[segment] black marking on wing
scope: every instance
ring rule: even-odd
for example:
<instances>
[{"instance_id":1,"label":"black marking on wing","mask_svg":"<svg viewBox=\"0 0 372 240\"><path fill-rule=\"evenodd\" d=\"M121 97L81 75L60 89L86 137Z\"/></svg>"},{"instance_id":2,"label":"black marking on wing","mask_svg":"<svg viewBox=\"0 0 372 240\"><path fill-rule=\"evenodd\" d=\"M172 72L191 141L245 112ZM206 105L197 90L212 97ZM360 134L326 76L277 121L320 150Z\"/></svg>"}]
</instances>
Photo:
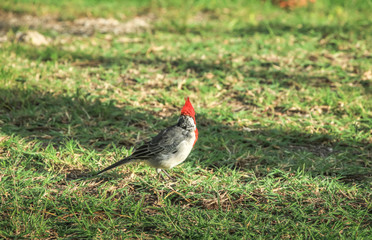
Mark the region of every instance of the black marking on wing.
<instances>
[{"instance_id":1,"label":"black marking on wing","mask_svg":"<svg viewBox=\"0 0 372 240\"><path fill-rule=\"evenodd\" d=\"M145 143L138 148L134 152L131 156L134 159L141 159L145 160L153 157L160 153L166 154L171 152L175 153L177 151L176 147L185 139L185 135L187 135L187 131L176 125L173 126L162 131L150 141Z\"/></svg>"}]
</instances>

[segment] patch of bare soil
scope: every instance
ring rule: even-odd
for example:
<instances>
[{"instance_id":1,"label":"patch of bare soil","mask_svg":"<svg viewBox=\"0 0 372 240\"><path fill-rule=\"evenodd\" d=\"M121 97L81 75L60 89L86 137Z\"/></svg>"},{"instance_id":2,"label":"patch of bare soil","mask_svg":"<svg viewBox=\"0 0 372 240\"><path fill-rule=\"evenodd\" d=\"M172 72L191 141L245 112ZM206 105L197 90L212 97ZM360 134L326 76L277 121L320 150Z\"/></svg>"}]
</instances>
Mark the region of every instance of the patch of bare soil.
<instances>
[{"instance_id":1,"label":"patch of bare soil","mask_svg":"<svg viewBox=\"0 0 372 240\"><path fill-rule=\"evenodd\" d=\"M25 27L29 29L39 29L52 30L57 32L78 35L91 35L97 32L102 33L109 33L118 35L130 33L136 33L145 31L151 28L150 22L153 20L154 16L142 16L136 17L126 22L122 22L112 18L80 18L70 21L59 21L56 17L50 16L42 16L22 15L0 12L0 36L4 36L9 29L16 28Z\"/></svg>"},{"instance_id":2,"label":"patch of bare soil","mask_svg":"<svg viewBox=\"0 0 372 240\"><path fill-rule=\"evenodd\" d=\"M16 40L19 42L26 42L36 46L47 45L50 43L50 39L41 34L36 31L32 30L24 32L17 32L16 36Z\"/></svg>"},{"instance_id":3,"label":"patch of bare soil","mask_svg":"<svg viewBox=\"0 0 372 240\"><path fill-rule=\"evenodd\" d=\"M288 148L294 151L301 151L310 152L317 156L322 157L327 157L333 154L337 153L332 147L321 145L313 145L309 144L309 145L298 146L294 145L289 145Z\"/></svg>"}]
</instances>

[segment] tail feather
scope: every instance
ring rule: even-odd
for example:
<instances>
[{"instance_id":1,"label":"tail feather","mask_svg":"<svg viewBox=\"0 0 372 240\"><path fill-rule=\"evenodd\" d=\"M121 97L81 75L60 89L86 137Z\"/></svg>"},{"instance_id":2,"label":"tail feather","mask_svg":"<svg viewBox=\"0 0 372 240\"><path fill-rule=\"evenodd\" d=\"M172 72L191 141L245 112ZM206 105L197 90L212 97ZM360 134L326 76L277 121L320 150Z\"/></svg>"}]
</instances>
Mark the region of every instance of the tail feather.
<instances>
[{"instance_id":1,"label":"tail feather","mask_svg":"<svg viewBox=\"0 0 372 240\"><path fill-rule=\"evenodd\" d=\"M133 160L131 157L126 157L128 158L125 158L113 164L97 173L97 175L103 174L102 173L114 168L121 165L128 163Z\"/></svg>"}]
</instances>

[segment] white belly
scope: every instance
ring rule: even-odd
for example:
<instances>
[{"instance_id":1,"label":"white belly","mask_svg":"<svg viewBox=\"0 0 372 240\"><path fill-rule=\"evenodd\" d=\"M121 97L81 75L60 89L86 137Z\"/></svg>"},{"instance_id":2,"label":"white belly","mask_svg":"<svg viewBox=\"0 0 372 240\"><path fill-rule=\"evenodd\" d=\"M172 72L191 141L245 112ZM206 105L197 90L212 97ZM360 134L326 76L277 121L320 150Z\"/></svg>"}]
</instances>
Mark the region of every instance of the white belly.
<instances>
[{"instance_id":1,"label":"white belly","mask_svg":"<svg viewBox=\"0 0 372 240\"><path fill-rule=\"evenodd\" d=\"M156 159L152 159L147 161L147 164L156 168L165 169L169 169L174 167L183 162L187 158L191 151L192 150L195 139L195 135L193 135L193 137L180 143L178 146L178 150L175 154L171 153L166 155L164 155Z\"/></svg>"}]
</instances>

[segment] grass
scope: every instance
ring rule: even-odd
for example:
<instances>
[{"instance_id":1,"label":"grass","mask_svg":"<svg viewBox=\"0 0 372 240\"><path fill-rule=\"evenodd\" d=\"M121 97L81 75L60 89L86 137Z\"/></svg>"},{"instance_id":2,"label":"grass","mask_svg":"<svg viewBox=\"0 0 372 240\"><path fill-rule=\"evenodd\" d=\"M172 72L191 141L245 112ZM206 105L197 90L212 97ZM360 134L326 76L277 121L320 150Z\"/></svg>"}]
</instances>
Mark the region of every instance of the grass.
<instances>
[{"instance_id":1,"label":"grass","mask_svg":"<svg viewBox=\"0 0 372 240\"><path fill-rule=\"evenodd\" d=\"M0 2L3 24L0 32L7 37L0 44L0 238L52 238L127 239L133 238L246 239L367 239L372 235L371 198L372 147L371 54L372 33L370 13L372 1L320 1L306 8L289 11L280 9L266 1L112 1L108 4L104 1L21 1ZM154 169L140 164L126 165L96 178L83 177L91 172L97 171L130 154L134 146L165 127L175 123L185 96L189 96L196 110L200 138L188 159L170 172L177 180L166 182L158 179ZM102 33L99 28L82 28L77 19L114 18L122 22L143 18L150 26L127 33L115 34L112 29ZM34 29L51 39L49 45L37 46L17 40L17 32ZM11 18L21 19L27 15L29 20L17 25ZM37 19L50 19L42 24L37 24Z\"/></svg>"}]
</instances>

